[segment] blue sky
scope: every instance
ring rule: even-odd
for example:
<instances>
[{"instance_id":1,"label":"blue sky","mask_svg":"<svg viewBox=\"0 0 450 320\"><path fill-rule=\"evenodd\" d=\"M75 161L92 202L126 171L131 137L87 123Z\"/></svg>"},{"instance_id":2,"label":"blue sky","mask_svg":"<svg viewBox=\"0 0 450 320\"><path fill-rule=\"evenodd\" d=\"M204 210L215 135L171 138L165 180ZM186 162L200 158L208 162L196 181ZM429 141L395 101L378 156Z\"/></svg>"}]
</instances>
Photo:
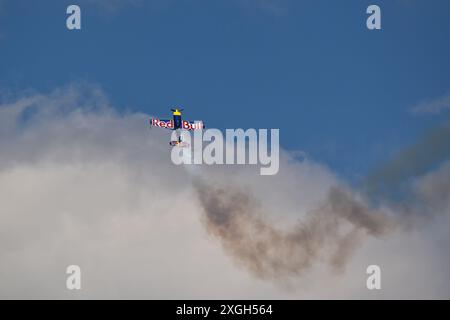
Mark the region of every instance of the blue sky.
<instances>
[{"instance_id":1,"label":"blue sky","mask_svg":"<svg viewBox=\"0 0 450 320\"><path fill-rule=\"evenodd\" d=\"M329 166L350 180L356 180L398 150L416 140L425 129L442 123L449 116L445 112L438 115L412 115L410 109L421 102L442 96L450 90L450 2L446 0L334 1L247 0L213 1L162 1L100 0L57 1L12 1L2 0L0 6L0 91L5 92L27 90L48 91L75 81L85 81L101 85L114 105L122 109L166 116L171 106L182 105L188 118L204 120L208 127L225 128L280 128L281 147L291 150L303 150L316 160ZM82 31L66 30L66 6L77 3L82 9ZM376 3L382 8L382 31L369 31L366 27L366 7Z\"/></svg>"}]
</instances>

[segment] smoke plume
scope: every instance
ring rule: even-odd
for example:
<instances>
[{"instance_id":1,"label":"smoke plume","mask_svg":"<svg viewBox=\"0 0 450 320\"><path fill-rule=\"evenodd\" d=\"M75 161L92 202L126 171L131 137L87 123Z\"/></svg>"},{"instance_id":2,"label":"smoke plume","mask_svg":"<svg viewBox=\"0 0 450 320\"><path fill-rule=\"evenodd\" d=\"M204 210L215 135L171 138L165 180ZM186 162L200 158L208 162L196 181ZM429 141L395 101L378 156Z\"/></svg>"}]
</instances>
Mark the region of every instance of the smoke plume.
<instances>
[{"instance_id":1,"label":"smoke plume","mask_svg":"<svg viewBox=\"0 0 450 320\"><path fill-rule=\"evenodd\" d=\"M369 209L365 204L355 199L349 192L339 188L332 188L323 206L308 213L304 220L298 223L289 230L284 231L276 227L274 223L268 220L258 204L252 199L251 194L233 186L222 188L212 186L202 181L198 181L195 185L200 201L205 212L204 221L207 230L220 239L225 250L257 276L264 278L283 278L291 276L300 276L318 260L324 260L330 263L336 270L341 270L357 245L366 236L373 236L378 237L385 234L393 227L393 223L384 213Z\"/></svg>"},{"instance_id":2,"label":"smoke plume","mask_svg":"<svg viewBox=\"0 0 450 320\"><path fill-rule=\"evenodd\" d=\"M450 164L445 164L432 174L424 175L430 166L446 158L450 153L450 121L445 124L426 133L415 145L401 151L388 162L369 175L363 184L365 193L361 194L342 185L332 186L326 196L317 208L309 211L305 217L287 229L277 228L275 222L268 219L271 215L253 198L250 190L243 190L235 185L216 186L200 179L195 185L204 214L203 221L208 231L220 240L223 247L235 260L260 278L282 279L302 275L317 262L325 262L337 271L342 271L355 250L360 246L367 237L380 238L399 228L419 227L436 213L443 212L448 208L450 196ZM396 202L392 200L400 190L400 186L407 189L407 197ZM411 180L423 174L422 179Z\"/></svg>"}]
</instances>

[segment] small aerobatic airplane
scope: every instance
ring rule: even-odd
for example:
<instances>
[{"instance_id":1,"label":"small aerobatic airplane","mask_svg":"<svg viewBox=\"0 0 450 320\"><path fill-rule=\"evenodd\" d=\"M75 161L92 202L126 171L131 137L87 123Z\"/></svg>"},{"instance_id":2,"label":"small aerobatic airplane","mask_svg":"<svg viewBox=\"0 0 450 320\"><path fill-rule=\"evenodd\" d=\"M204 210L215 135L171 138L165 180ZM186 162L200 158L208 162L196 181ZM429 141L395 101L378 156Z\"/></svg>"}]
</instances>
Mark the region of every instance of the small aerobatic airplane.
<instances>
[{"instance_id":1,"label":"small aerobatic airplane","mask_svg":"<svg viewBox=\"0 0 450 320\"><path fill-rule=\"evenodd\" d=\"M191 122L193 121L182 120L181 113L184 109L174 108L170 110L172 111L173 119L171 120L152 118L150 120L150 125L156 127L164 128L177 131L177 140L168 142L171 146L175 146L186 147L190 145L186 142L182 141L182 137L181 130L202 130L205 128L202 121L197 121Z\"/></svg>"}]
</instances>

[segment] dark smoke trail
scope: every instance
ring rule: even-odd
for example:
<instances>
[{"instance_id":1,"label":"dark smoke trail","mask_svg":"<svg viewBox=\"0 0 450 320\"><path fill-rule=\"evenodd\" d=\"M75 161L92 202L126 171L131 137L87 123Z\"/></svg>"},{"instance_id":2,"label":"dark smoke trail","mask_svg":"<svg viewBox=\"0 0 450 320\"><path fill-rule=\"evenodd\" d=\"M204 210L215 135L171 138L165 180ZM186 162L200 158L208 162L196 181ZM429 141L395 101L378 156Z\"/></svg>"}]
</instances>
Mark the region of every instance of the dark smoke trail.
<instances>
[{"instance_id":1,"label":"dark smoke trail","mask_svg":"<svg viewBox=\"0 0 450 320\"><path fill-rule=\"evenodd\" d=\"M265 219L258 205L248 192L229 187L217 188L207 184L203 181L197 181L195 185L200 201L205 213L204 222L208 231L220 239L225 250L254 274L261 278L279 279L288 277L301 275L317 261L326 261L334 268L341 270L360 240L366 235L381 236L387 232L393 225L383 213L370 210L362 203L357 201L347 192L338 188L333 188L330 192L326 205L309 213L305 220L285 231L277 228Z\"/></svg>"},{"instance_id":2,"label":"dark smoke trail","mask_svg":"<svg viewBox=\"0 0 450 320\"><path fill-rule=\"evenodd\" d=\"M391 160L377 168L374 172L367 177L364 187L368 196L373 200L384 199L393 199L398 200L399 194L403 191L408 191L409 183L411 179L427 172L433 166L446 159L450 156L450 121L448 120L444 125L434 128L428 132L413 145L397 153Z\"/></svg>"},{"instance_id":3,"label":"dark smoke trail","mask_svg":"<svg viewBox=\"0 0 450 320\"><path fill-rule=\"evenodd\" d=\"M342 187L333 187L318 208L308 213L304 219L288 230L282 230L271 223L249 191L238 190L234 185L223 185L218 187L198 178L194 184L204 213L204 223L208 231L219 239L223 247L234 259L260 278L279 279L302 275L316 262L324 262L338 270L342 270L355 250L367 236L382 237L398 227L406 227L410 224L423 224L423 219L413 219L417 217L429 217L434 213L446 210L450 203L450 164L443 165L436 172L420 177L420 181L411 181L411 178L420 176L435 163L450 155L450 121L443 126L435 129L427 134L414 145L401 152L390 161L382 166L367 178L364 188L366 192L364 200L357 197L356 193ZM396 192L405 183L409 189L408 198L400 202L393 202L389 196ZM369 204L375 197L384 207L384 211Z\"/></svg>"}]
</instances>

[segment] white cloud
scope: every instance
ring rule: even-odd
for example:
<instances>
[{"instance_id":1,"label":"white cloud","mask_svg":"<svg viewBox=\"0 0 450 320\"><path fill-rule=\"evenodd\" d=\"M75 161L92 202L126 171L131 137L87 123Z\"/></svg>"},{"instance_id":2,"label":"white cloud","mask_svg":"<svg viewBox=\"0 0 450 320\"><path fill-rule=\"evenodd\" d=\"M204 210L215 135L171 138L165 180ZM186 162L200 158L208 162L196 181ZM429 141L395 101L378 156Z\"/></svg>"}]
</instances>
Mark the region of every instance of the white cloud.
<instances>
[{"instance_id":1,"label":"white cloud","mask_svg":"<svg viewBox=\"0 0 450 320\"><path fill-rule=\"evenodd\" d=\"M447 92L447 93L437 98L431 100L427 100L420 103L412 108L410 109L414 113L430 113L437 114L445 110L450 109L450 92Z\"/></svg>"},{"instance_id":2,"label":"white cloud","mask_svg":"<svg viewBox=\"0 0 450 320\"><path fill-rule=\"evenodd\" d=\"M186 170L171 163L167 132L148 129L148 115L133 113L120 114L110 104L100 89L74 85L46 94L37 94L19 98L0 107L0 298L293 298L385 298L449 297L449 287L440 285L447 278L449 262L446 243L449 239L447 215L412 233L398 233L379 239L368 237L349 262L346 269L338 273L321 260L314 261L313 267L299 277L289 277L280 281L255 277L237 260L222 249L220 240L204 228L202 207L192 183L193 176ZM297 162L283 152L280 173L272 177L259 177L258 168L236 166L202 168L200 175L209 181L247 191L258 202L267 220L283 229L291 227L325 199L330 186L342 184L328 169L311 161ZM380 264L383 273L382 292L369 292L365 287L365 268L372 263ZM82 267L82 290L77 293L65 289L65 269L70 263ZM437 185L430 174L417 189L429 199Z\"/></svg>"}]
</instances>

